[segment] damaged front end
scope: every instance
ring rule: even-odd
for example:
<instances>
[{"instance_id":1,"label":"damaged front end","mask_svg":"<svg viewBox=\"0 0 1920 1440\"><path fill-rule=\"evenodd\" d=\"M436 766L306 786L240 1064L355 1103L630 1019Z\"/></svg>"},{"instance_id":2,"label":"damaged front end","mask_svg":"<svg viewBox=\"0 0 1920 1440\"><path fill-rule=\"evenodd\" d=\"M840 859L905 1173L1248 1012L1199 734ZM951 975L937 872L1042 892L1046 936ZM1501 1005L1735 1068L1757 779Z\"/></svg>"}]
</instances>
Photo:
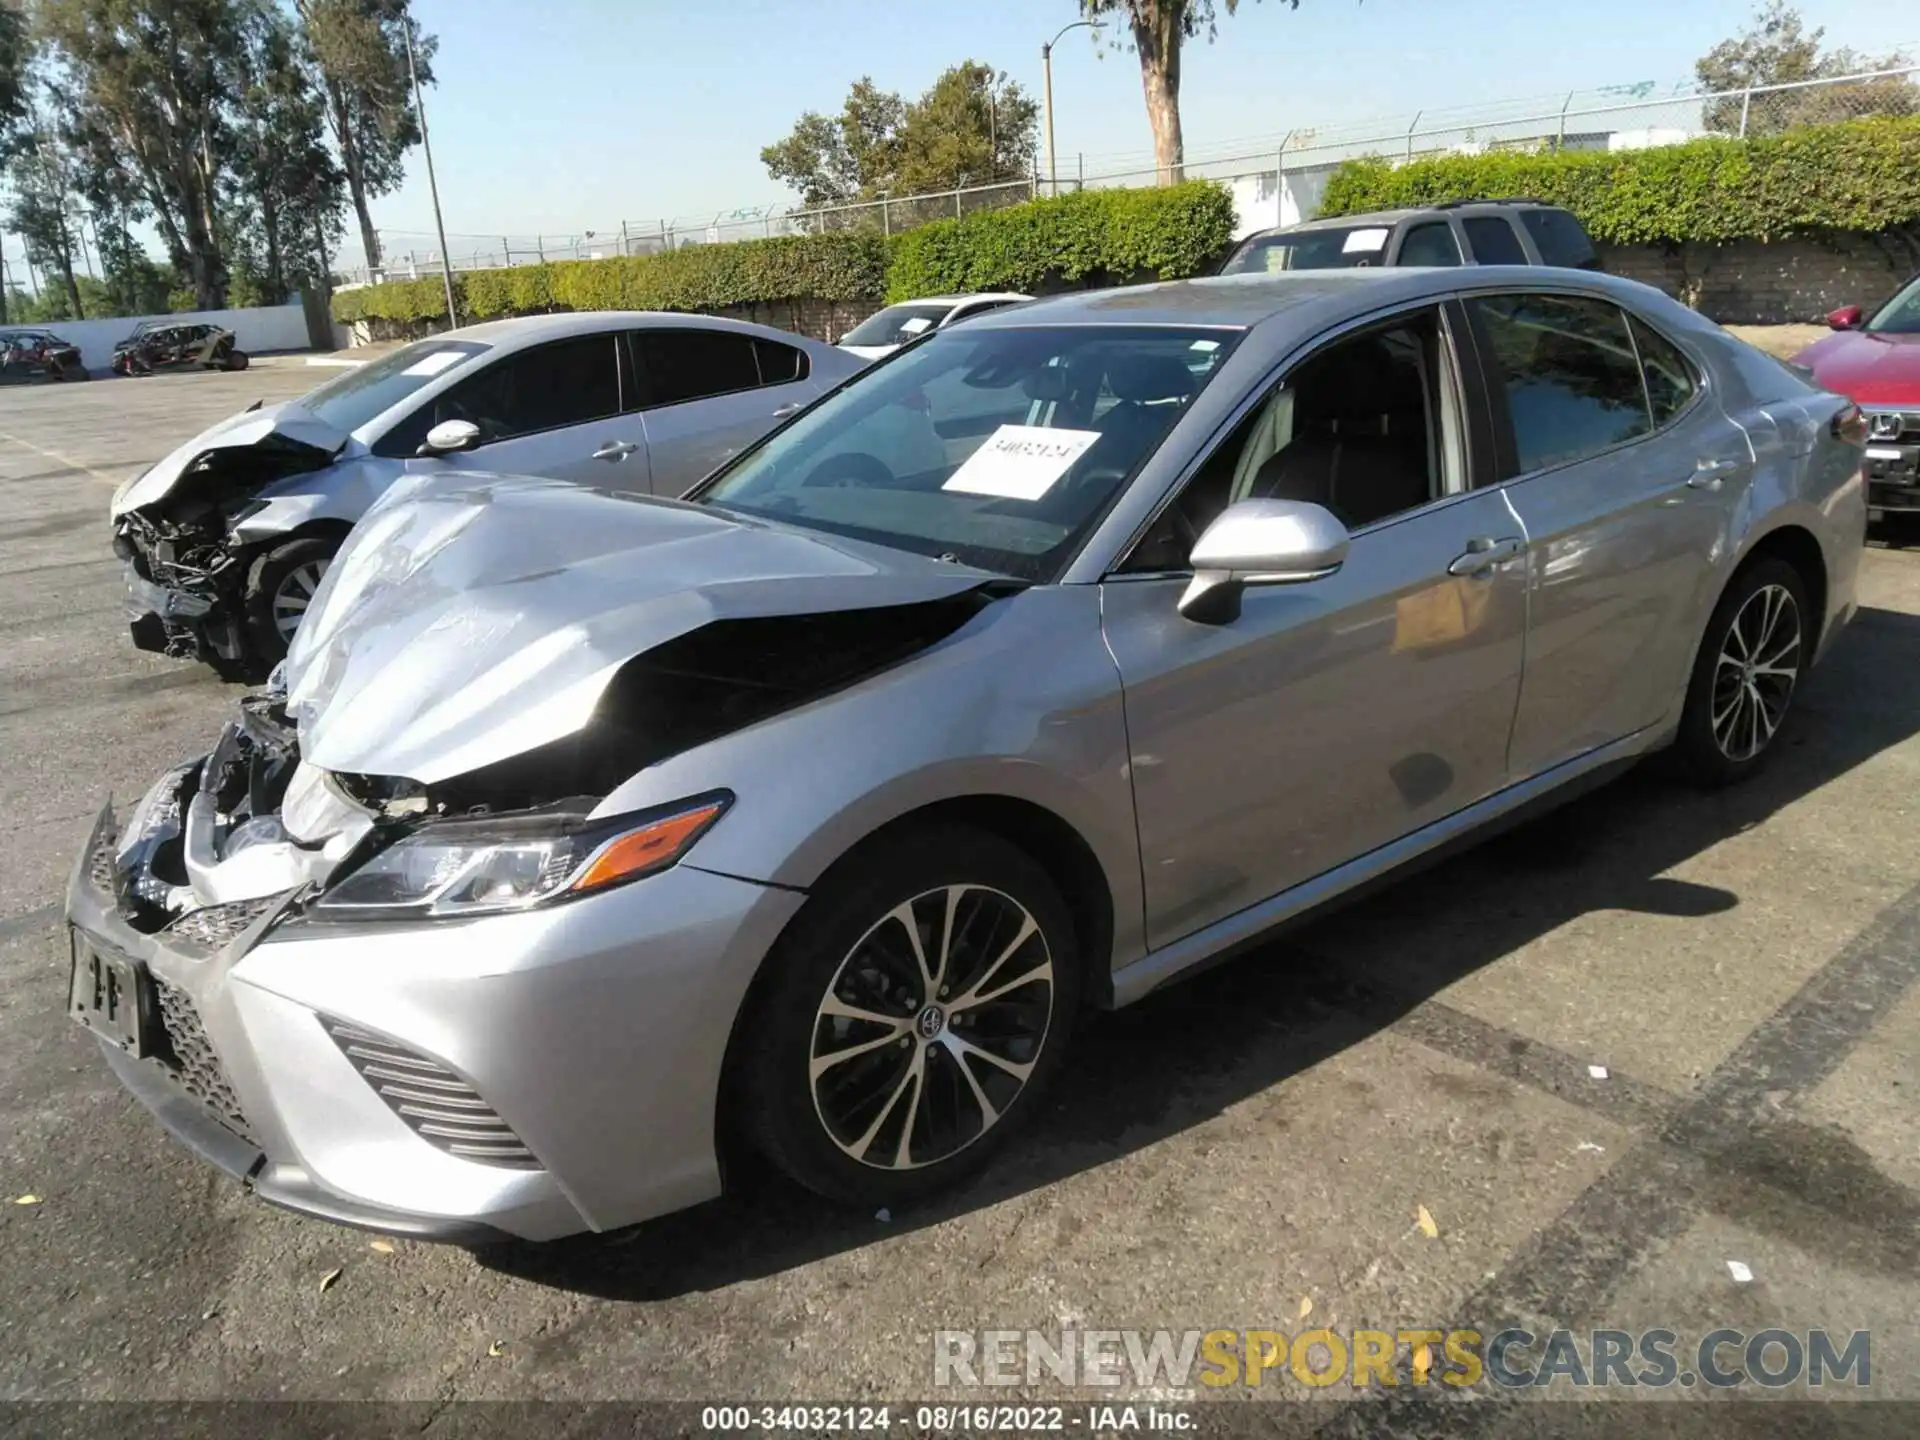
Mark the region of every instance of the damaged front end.
<instances>
[{"instance_id":1,"label":"damaged front end","mask_svg":"<svg viewBox=\"0 0 1920 1440\"><path fill-rule=\"evenodd\" d=\"M291 426L255 412L240 418L246 422L197 439L130 482L115 499L113 547L124 563L130 628L135 648L232 666L249 654L244 597L254 551L234 539L234 525L261 507L260 492L276 482L332 466L339 449L328 434L287 433Z\"/></svg>"}]
</instances>

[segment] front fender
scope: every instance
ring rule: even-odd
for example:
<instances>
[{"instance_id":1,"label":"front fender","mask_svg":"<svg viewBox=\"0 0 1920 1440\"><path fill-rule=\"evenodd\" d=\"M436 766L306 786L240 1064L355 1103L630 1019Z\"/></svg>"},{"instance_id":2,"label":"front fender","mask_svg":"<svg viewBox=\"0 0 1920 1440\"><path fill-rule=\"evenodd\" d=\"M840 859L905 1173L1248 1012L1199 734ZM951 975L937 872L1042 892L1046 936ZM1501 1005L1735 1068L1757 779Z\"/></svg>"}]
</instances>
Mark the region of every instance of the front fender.
<instances>
[{"instance_id":1,"label":"front fender","mask_svg":"<svg viewBox=\"0 0 1920 1440\"><path fill-rule=\"evenodd\" d=\"M712 871L793 888L807 889L854 846L895 820L944 801L985 796L1017 799L1047 810L1078 833L1100 866L1113 901L1114 957L1119 964L1143 954L1141 879L1119 676L1101 635L1097 586L1036 587L997 602L950 638L880 675L657 763L627 781L601 803L599 814L619 814L714 789L729 789L738 797L731 812L695 845L685 863Z\"/></svg>"},{"instance_id":2,"label":"front fender","mask_svg":"<svg viewBox=\"0 0 1920 1440\"><path fill-rule=\"evenodd\" d=\"M250 545L277 538L321 521L353 526L403 473L401 462L370 456L359 456L329 468L280 480L262 489L255 498L260 507L231 524L230 532L235 544Z\"/></svg>"}]
</instances>

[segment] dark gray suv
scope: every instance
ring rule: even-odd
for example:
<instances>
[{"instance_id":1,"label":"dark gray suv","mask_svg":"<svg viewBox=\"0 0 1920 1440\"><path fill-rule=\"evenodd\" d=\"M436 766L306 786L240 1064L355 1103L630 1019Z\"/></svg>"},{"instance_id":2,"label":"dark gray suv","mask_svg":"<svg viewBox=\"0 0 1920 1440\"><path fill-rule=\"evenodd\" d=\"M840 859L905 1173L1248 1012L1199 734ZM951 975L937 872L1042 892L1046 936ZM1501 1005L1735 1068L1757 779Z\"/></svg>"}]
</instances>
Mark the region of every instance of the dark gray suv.
<instances>
[{"instance_id":1,"label":"dark gray suv","mask_svg":"<svg viewBox=\"0 0 1920 1440\"><path fill-rule=\"evenodd\" d=\"M1528 198L1452 202L1422 207L1334 217L1258 232L1241 242L1219 272L1225 275L1307 269L1353 268L1371 266L1543 265L1592 270L1603 269L1593 243L1578 220L1563 208Z\"/></svg>"}]
</instances>

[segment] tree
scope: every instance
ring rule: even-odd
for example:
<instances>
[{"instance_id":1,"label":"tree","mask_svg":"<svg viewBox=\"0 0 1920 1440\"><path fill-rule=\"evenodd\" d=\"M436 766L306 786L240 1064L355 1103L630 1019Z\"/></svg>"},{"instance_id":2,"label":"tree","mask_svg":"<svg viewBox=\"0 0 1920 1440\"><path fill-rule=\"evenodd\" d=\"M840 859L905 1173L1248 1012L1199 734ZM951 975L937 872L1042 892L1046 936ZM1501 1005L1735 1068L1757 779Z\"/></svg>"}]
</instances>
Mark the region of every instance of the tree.
<instances>
[{"instance_id":1,"label":"tree","mask_svg":"<svg viewBox=\"0 0 1920 1440\"><path fill-rule=\"evenodd\" d=\"M324 97L326 117L337 147L369 267L379 267L382 256L369 209L369 199L396 190L404 178L404 154L421 140L421 128L411 100L407 40L412 35L421 86L432 84L431 59L437 48L436 38L422 32L408 11L408 0L295 0Z\"/></svg>"},{"instance_id":2,"label":"tree","mask_svg":"<svg viewBox=\"0 0 1920 1440\"><path fill-rule=\"evenodd\" d=\"M7 224L22 236L30 260L59 281L67 303L61 318L84 318L86 311L76 277L74 254L78 240L74 218L75 202L69 153L49 125L42 122L12 147L9 171L13 197Z\"/></svg>"},{"instance_id":3,"label":"tree","mask_svg":"<svg viewBox=\"0 0 1920 1440\"><path fill-rule=\"evenodd\" d=\"M38 20L62 71L61 87L74 112L74 134L94 165L116 172L108 183L135 196L139 212L154 222L175 262L189 279L197 308L216 309L224 306L228 276L221 244L219 216L220 187L231 142L225 110L237 78L246 6L260 0L38 0Z\"/></svg>"},{"instance_id":4,"label":"tree","mask_svg":"<svg viewBox=\"0 0 1920 1440\"><path fill-rule=\"evenodd\" d=\"M875 199L882 194L904 196L1024 178L1030 171L1036 143L1038 106L1021 88L992 67L969 60L945 70L919 99L905 103L897 93L880 90L868 76L853 84L837 118L806 112L785 139L762 150L761 157L771 176L794 188L807 208Z\"/></svg>"},{"instance_id":5,"label":"tree","mask_svg":"<svg viewBox=\"0 0 1920 1440\"><path fill-rule=\"evenodd\" d=\"M1912 62L1898 51L1873 59L1844 48L1821 53L1822 29L1805 32L1799 11L1782 0L1767 0L1744 33L1720 43L1695 63L1695 75L1703 90L1717 94L1903 68ZM1874 114L1920 114L1920 89L1906 76L1886 75L1848 84L1823 84L1761 93L1750 97L1734 94L1707 103L1704 118L1709 132L1766 135L1809 124L1826 123Z\"/></svg>"},{"instance_id":6,"label":"tree","mask_svg":"<svg viewBox=\"0 0 1920 1440\"><path fill-rule=\"evenodd\" d=\"M307 283L318 274L313 243L316 225L326 226L339 211L344 176L326 147L325 103L303 51L302 39L283 11L267 5L248 17L241 60L244 84L236 99L233 127L233 199L227 231L236 250L243 252L252 287L279 304L294 285Z\"/></svg>"},{"instance_id":7,"label":"tree","mask_svg":"<svg viewBox=\"0 0 1920 1440\"><path fill-rule=\"evenodd\" d=\"M1216 36L1215 0L1081 0L1083 14L1096 22L1109 15L1121 16L1127 22L1139 63L1147 112L1153 135L1159 183L1177 183L1182 177L1184 145L1179 107L1181 75L1181 49L1184 41L1203 35L1210 41ZM1220 0L1229 15L1235 12L1239 0ZM1280 0L1296 10L1300 0Z\"/></svg>"}]
</instances>

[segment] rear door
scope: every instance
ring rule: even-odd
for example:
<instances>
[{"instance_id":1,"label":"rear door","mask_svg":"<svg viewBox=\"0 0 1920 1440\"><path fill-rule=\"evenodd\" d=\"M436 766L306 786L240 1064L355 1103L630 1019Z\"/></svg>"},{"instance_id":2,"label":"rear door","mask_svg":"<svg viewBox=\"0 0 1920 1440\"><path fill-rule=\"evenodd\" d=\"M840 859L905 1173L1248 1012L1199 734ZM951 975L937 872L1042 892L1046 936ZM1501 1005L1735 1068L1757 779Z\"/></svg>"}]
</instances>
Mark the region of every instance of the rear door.
<instances>
[{"instance_id":1,"label":"rear door","mask_svg":"<svg viewBox=\"0 0 1920 1440\"><path fill-rule=\"evenodd\" d=\"M1524 778L1660 722L1681 696L1699 637L1695 629L1702 587L1711 584L1731 513L1750 484L1753 454L1744 432L1727 418L1698 370L1670 340L1603 298L1542 291L1473 296L1466 301L1493 411L1501 481L1529 539L1527 660L1508 761L1514 779Z\"/></svg>"},{"instance_id":2,"label":"rear door","mask_svg":"<svg viewBox=\"0 0 1920 1440\"><path fill-rule=\"evenodd\" d=\"M455 469L562 478L607 489L648 491L648 456L639 416L622 404L620 335L611 331L556 340L503 355L426 405L382 439L381 448L409 454L435 424L454 419L469 421L482 429L482 444L469 451L440 457L434 462Z\"/></svg>"},{"instance_id":3,"label":"rear door","mask_svg":"<svg viewBox=\"0 0 1920 1440\"><path fill-rule=\"evenodd\" d=\"M638 384L639 406L651 459L653 493L674 496L684 492L725 461L798 410L815 392L804 351L745 332L689 324L631 330L626 337Z\"/></svg>"}]
</instances>

